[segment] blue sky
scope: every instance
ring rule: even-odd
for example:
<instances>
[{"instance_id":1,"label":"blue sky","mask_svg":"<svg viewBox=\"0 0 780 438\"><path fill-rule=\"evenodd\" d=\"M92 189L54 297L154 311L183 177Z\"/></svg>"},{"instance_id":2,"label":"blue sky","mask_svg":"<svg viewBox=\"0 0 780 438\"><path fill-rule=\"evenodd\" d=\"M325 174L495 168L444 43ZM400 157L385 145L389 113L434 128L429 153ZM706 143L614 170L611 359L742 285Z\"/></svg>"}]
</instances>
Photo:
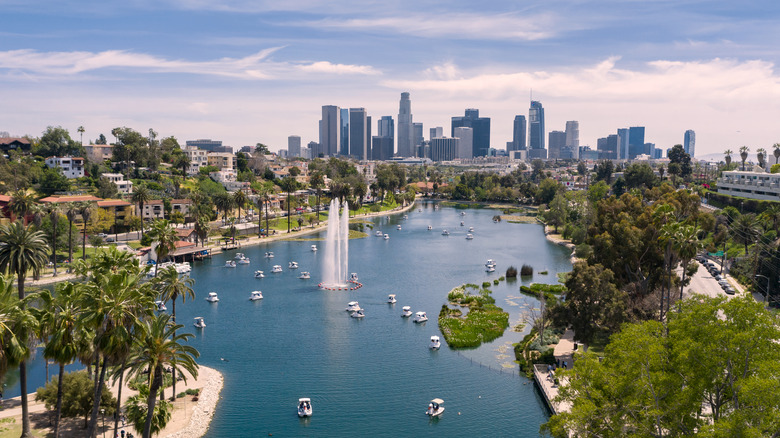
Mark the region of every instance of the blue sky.
<instances>
[{"instance_id":1,"label":"blue sky","mask_svg":"<svg viewBox=\"0 0 780 438\"><path fill-rule=\"evenodd\" d=\"M612 134L620 127L646 125L646 140L665 148L681 142L686 128L697 132L697 155L748 146L753 150L780 142L780 81L776 67L780 59L780 2L764 1L625 0L585 1L371 1L129 0L122 2L0 0L4 25L0 32L0 85L4 102L0 111L0 130L16 135L38 135L49 125L62 125L76 137L76 128L83 124L87 140L124 125L145 133L149 128L180 140L210 138L238 147L263 141L274 150L286 147L287 135L300 135L304 143L317 140L321 105L365 107L375 120L384 115L397 117L400 92L410 91L414 121L424 123L426 138L429 127L443 126L448 133L450 118L473 106L492 119L491 145L501 148L510 140L513 115L528 113L530 89L545 108L547 130L563 130L567 120L579 120L581 144L595 146L597 138Z\"/></svg>"}]
</instances>

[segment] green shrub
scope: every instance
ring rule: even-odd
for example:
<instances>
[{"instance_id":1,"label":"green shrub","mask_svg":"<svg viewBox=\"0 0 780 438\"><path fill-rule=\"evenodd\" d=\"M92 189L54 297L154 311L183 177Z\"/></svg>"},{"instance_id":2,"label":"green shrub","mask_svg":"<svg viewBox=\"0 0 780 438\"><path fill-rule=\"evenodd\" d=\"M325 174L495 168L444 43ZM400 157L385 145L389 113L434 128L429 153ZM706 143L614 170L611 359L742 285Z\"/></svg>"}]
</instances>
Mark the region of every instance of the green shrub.
<instances>
[{"instance_id":1,"label":"green shrub","mask_svg":"<svg viewBox=\"0 0 780 438\"><path fill-rule=\"evenodd\" d=\"M505 277L503 276L502 276L497 280L501 281L505 281Z\"/></svg>"},{"instance_id":2,"label":"green shrub","mask_svg":"<svg viewBox=\"0 0 780 438\"><path fill-rule=\"evenodd\" d=\"M494 285L498 285L499 284L499 280L498 279L494 279L493 282Z\"/></svg>"},{"instance_id":3,"label":"green shrub","mask_svg":"<svg viewBox=\"0 0 780 438\"><path fill-rule=\"evenodd\" d=\"M490 287L490 283L488 282L483 282L482 285L483 288L487 288Z\"/></svg>"}]
</instances>

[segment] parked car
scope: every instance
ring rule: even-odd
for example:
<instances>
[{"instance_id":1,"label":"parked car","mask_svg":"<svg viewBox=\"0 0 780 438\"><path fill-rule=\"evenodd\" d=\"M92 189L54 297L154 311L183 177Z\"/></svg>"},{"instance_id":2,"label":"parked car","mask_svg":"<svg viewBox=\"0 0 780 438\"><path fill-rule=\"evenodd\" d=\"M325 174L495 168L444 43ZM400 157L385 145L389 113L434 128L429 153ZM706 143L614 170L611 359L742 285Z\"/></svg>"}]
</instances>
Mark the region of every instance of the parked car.
<instances>
[{"instance_id":1,"label":"parked car","mask_svg":"<svg viewBox=\"0 0 780 438\"><path fill-rule=\"evenodd\" d=\"M735 294L735 290L730 286L726 286L728 287L724 288L724 292L729 295L733 295Z\"/></svg>"}]
</instances>

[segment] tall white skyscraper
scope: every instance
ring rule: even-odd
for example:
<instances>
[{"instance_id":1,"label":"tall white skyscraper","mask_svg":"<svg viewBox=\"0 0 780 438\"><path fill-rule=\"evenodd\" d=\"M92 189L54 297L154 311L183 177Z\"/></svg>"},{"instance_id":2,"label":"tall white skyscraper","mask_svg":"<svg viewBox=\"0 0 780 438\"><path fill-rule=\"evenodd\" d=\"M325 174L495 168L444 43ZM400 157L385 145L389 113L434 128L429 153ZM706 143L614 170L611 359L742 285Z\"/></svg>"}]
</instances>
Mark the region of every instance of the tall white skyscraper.
<instances>
[{"instance_id":1,"label":"tall white skyscraper","mask_svg":"<svg viewBox=\"0 0 780 438\"><path fill-rule=\"evenodd\" d=\"M398 144L398 156L403 157L410 157L414 156L413 149L414 142L413 135L413 123L411 111L411 104L409 92L402 92L399 108L398 123L398 136L397 140Z\"/></svg>"},{"instance_id":2,"label":"tall white skyscraper","mask_svg":"<svg viewBox=\"0 0 780 438\"><path fill-rule=\"evenodd\" d=\"M302 157L301 150L301 137L296 135L288 136L288 157Z\"/></svg>"},{"instance_id":3,"label":"tall white skyscraper","mask_svg":"<svg viewBox=\"0 0 780 438\"><path fill-rule=\"evenodd\" d=\"M322 118L320 122L320 133L319 142L320 146L319 150L326 156L335 156L339 154L341 143L341 112L339 106L327 105L322 107Z\"/></svg>"},{"instance_id":4,"label":"tall white skyscraper","mask_svg":"<svg viewBox=\"0 0 780 438\"><path fill-rule=\"evenodd\" d=\"M456 154L456 158L473 158L473 129L468 127L456 127L454 131L455 138L459 138L458 146Z\"/></svg>"},{"instance_id":5,"label":"tall white skyscraper","mask_svg":"<svg viewBox=\"0 0 780 438\"><path fill-rule=\"evenodd\" d=\"M567 121L566 124L565 131L566 135L565 146L573 147L579 149L579 126L578 121Z\"/></svg>"}]
</instances>

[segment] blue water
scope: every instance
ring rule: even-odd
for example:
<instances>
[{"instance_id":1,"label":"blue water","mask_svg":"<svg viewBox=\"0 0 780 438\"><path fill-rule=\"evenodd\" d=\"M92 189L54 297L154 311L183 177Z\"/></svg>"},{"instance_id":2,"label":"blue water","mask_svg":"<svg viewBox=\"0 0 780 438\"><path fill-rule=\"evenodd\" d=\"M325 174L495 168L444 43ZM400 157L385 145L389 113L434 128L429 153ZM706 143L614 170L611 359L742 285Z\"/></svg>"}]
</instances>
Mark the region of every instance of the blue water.
<instances>
[{"instance_id":1,"label":"blue water","mask_svg":"<svg viewBox=\"0 0 780 438\"><path fill-rule=\"evenodd\" d=\"M556 273L571 270L568 251L545 240L541 225L492 223L496 210L482 209L459 210L451 208L433 209L431 204L423 204L406 214L370 219L373 229L366 227L369 237L350 240L349 272L357 272L364 287L354 292L317 290L325 241L278 242L241 249L253 262L230 269L221 267L237 253L233 250L193 266L196 300L177 304L177 319L196 335L191 342L202 353L198 362L223 372L224 387L207 437L272 436L276 437L321 436L496 436L535 437L549 414L532 382L519 376L510 345L527 334L522 315L530 308L538 308L538 301L519 294L520 281L491 287L497 304L509 312L512 326L520 325L520 332L509 329L503 337L474 350L454 351L443 345L440 351L428 350L430 335L440 335L436 319L449 291L458 284L490 281L502 275L510 264L518 267L527 262L538 272L548 269L549 275L534 275L533 282L556 283ZM424 411L431 398L444 398L446 410L440 419L429 420ZM429 322L420 325L400 316L403 305L428 312ZM299 420L295 411L298 397L311 397L314 413L311 419ZM361 320L351 318L344 309L351 300L359 301L367 316ZM198 334L191 324L193 316L203 316L208 326ZM499 262L496 273L485 273L484 263L489 257ZM209 291L217 291L221 302L212 304L203 300ZM248 301L251 290L263 290L264 300ZM312 272L312 280L301 280L296 277L304 270ZM396 293L398 301L394 306L386 303L388 293ZM392 237L387 241L373 235L378 228ZM475 227L474 240L464 240L469 226ZM266 279L253 279L255 269L265 270ZM284 273L269 273L273 264L283 265ZM301 264L298 270L286 269L291 259ZM268 249L276 254L272 260L262 257ZM310 252L310 244L316 243L321 251ZM447 237L440 235L444 227L452 233Z\"/></svg>"}]
</instances>

